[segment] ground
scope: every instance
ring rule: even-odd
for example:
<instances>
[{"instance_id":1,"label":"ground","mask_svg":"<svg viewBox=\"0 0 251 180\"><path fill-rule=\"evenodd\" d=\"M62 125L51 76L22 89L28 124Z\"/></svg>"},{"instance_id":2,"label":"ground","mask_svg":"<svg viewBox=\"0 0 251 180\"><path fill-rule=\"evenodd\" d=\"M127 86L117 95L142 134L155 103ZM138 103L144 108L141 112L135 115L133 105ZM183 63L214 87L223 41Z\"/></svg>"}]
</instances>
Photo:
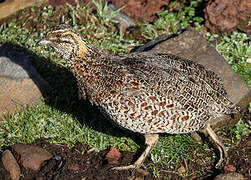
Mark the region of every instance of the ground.
<instances>
[{"instance_id":1,"label":"ground","mask_svg":"<svg viewBox=\"0 0 251 180\"><path fill-rule=\"evenodd\" d=\"M99 152L95 152L87 153L90 147L79 143L75 144L74 147L69 148L66 144L53 144L49 143L46 139L40 139L31 144L47 149L53 156L61 156L63 160L58 164L53 159L47 162L41 167L40 171L34 171L22 168L22 172L23 176L21 179L22 180L34 179L39 177L43 177L43 179L63 180L67 180L71 179L78 180L84 179L88 180L97 179L104 180L108 179L113 180L122 179L129 179L130 176L132 179L144 177L145 180L151 179L155 179L151 170L147 170L149 173L138 171L114 171L109 169L115 165L108 164L105 157L109 150L110 149L103 150ZM236 172L243 174L246 178L250 177L250 162L247 160L250 149L250 137L244 137L237 145L233 146L228 150L229 156L229 164L230 164L237 168ZM190 179L211 179L225 170L217 170L209 166L208 169L205 169L206 173L201 176L197 175L193 175L188 178ZM118 165L122 165L127 164L132 162L135 157L135 153L131 152L122 152L122 154ZM169 177L171 179L178 179L182 178L176 173L178 172L173 172L167 168L163 168L160 174L160 179L165 177ZM8 174L4 168L2 162L0 162L0 178L3 180L9 180L10 178ZM152 162L148 159L145 163L146 166L150 165ZM212 155L208 152L208 156Z\"/></svg>"}]
</instances>

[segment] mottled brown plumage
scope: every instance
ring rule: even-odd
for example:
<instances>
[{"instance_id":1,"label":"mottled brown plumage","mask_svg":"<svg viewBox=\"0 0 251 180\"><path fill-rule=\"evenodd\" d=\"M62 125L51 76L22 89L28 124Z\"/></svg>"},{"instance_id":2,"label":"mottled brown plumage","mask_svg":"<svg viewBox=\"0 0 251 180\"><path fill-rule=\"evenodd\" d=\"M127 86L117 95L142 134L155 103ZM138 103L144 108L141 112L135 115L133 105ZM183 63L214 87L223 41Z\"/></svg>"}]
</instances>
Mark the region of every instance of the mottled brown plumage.
<instances>
[{"instance_id":1,"label":"mottled brown plumage","mask_svg":"<svg viewBox=\"0 0 251 180\"><path fill-rule=\"evenodd\" d=\"M193 132L205 128L216 144L220 152L221 157L218 164L222 163L223 150L226 156L224 145L220 142L215 134L210 127L209 123L211 119L222 115L234 113L239 111L239 107L230 101L226 96L222 81L215 73L192 61L168 54L160 53L134 53L123 56L116 56L107 54L84 41L72 28L66 25L58 25L49 32L44 40L40 40L39 44L49 44L66 59L68 60L69 68L77 79L79 91L83 99L88 99L91 103L96 105L109 119L119 126L138 133L144 134L145 136L147 147L145 151L133 165L114 168L117 169L123 169L136 168L142 165L144 160L157 143L158 137L158 133L170 133L172 134Z\"/></svg>"}]
</instances>

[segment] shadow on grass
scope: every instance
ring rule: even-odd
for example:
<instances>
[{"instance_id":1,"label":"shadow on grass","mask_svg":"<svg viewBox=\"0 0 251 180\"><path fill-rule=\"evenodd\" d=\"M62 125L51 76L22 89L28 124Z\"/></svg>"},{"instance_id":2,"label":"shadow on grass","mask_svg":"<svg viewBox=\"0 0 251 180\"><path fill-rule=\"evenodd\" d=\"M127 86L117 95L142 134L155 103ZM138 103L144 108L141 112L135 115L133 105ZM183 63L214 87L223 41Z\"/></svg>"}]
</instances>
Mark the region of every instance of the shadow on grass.
<instances>
[{"instance_id":1,"label":"shadow on grass","mask_svg":"<svg viewBox=\"0 0 251 180\"><path fill-rule=\"evenodd\" d=\"M17 64L23 68L34 82L40 90L44 98L45 103L60 111L70 114L77 119L80 123L85 125L99 132L118 137L130 137L138 144L142 147L144 143L143 139L137 134L130 131L124 129L122 132L120 127L113 125L113 123L103 116L96 106L91 105L89 101L81 100L78 99L78 95L77 84L75 79L70 71L64 67L50 61L50 59L47 59L36 54L28 49L15 44L11 44L5 43L0 48L1 55L9 58L13 62ZM46 90L42 84L41 86L41 79L40 75L48 82L51 87L51 91ZM35 69L31 69L29 63L31 62L24 63L23 60L24 58L32 60L32 64Z\"/></svg>"}]
</instances>

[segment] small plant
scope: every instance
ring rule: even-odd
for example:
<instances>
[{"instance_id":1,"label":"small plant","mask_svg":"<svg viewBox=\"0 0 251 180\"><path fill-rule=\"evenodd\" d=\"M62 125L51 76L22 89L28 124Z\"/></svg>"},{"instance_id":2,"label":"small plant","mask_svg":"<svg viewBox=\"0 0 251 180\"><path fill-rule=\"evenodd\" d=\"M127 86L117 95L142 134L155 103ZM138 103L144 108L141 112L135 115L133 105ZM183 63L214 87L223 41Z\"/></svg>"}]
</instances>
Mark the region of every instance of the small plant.
<instances>
[{"instance_id":1,"label":"small plant","mask_svg":"<svg viewBox=\"0 0 251 180\"><path fill-rule=\"evenodd\" d=\"M94 0L95 1L92 1L95 6L96 6L97 10L97 14L100 19L106 23L116 23L114 24L118 23L118 21L114 19L118 14L124 7L122 7L114 11L110 10L109 7L108 2L105 2L104 7L101 0L99 2Z\"/></svg>"},{"instance_id":2,"label":"small plant","mask_svg":"<svg viewBox=\"0 0 251 180\"><path fill-rule=\"evenodd\" d=\"M46 6L43 7L43 11L41 15L44 16L48 16L52 15L54 10L53 11L54 8L50 5Z\"/></svg>"},{"instance_id":3,"label":"small plant","mask_svg":"<svg viewBox=\"0 0 251 180\"><path fill-rule=\"evenodd\" d=\"M251 58L251 43L250 38L247 34L238 32L233 32L230 36L226 36L222 37L220 42L216 44L216 49L228 62L232 67L235 72L236 72L245 80L249 87L251 87L251 63L247 60Z\"/></svg>"},{"instance_id":4,"label":"small plant","mask_svg":"<svg viewBox=\"0 0 251 180\"><path fill-rule=\"evenodd\" d=\"M234 137L238 140L240 140L242 136L249 135L251 132L251 121L249 121L246 123L244 123L241 119L231 130L230 128L231 135L232 133Z\"/></svg>"},{"instance_id":5,"label":"small plant","mask_svg":"<svg viewBox=\"0 0 251 180\"><path fill-rule=\"evenodd\" d=\"M154 164L151 164L147 167L152 170L153 175L155 178L159 178L160 176L160 171L158 166Z\"/></svg>"},{"instance_id":6,"label":"small plant","mask_svg":"<svg viewBox=\"0 0 251 180\"><path fill-rule=\"evenodd\" d=\"M203 18L196 15L196 8L199 6L198 1L191 1L189 5L188 6L184 4L183 4L181 8L179 8L178 12L173 12L169 10L164 10L166 11L161 12L157 15L157 19L151 24L143 24L142 27L142 34L145 38L150 39L151 39L155 38L161 34L166 33L164 34L172 33L176 33L185 28L189 25L195 26L195 27L198 31L201 27L200 23L201 24L204 20ZM177 6L177 2L175 1L170 3L169 8L170 9L176 8L174 7Z\"/></svg>"},{"instance_id":7,"label":"small plant","mask_svg":"<svg viewBox=\"0 0 251 180\"><path fill-rule=\"evenodd\" d=\"M216 45L216 47L217 51L221 53L227 60L232 65L241 61L246 62L248 58L251 58L251 43L250 38L247 34L238 32L234 32L229 36L224 36L221 40L221 42Z\"/></svg>"}]
</instances>

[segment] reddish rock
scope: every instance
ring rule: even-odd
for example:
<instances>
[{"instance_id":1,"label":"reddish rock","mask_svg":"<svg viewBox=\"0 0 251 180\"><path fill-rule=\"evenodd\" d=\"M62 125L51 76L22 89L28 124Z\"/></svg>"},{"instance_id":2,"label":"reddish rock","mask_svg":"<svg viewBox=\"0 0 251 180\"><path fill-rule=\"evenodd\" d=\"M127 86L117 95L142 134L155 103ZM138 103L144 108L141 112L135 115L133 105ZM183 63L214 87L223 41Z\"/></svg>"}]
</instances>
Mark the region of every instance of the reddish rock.
<instances>
[{"instance_id":1,"label":"reddish rock","mask_svg":"<svg viewBox=\"0 0 251 180\"><path fill-rule=\"evenodd\" d=\"M18 160L19 163L25 168L27 168L35 170L39 170L40 167L43 162L50 159L53 156L47 151L39 147L23 144L16 144L12 146L12 151L15 152L15 155Z\"/></svg>"},{"instance_id":2,"label":"reddish rock","mask_svg":"<svg viewBox=\"0 0 251 180\"><path fill-rule=\"evenodd\" d=\"M236 169L233 165L229 164L231 165L226 165L224 168L224 172L227 173L232 172L236 172Z\"/></svg>"},{"instance_id":3,"label":"reddish rock","mask_svg":"<svg viewBox=\"0 0 251 180\"><path fill-rule=\"evenodd\" d=\"M73 164L68 167L68 168L73 171L76 172L77 172L81 169L80 168L77 164Z\"/></svg>"},{"instance_id":4,"label":"reddish rock","mask_svg":"<svg viewBox=\"0 0 251 180\"><path fill-rule=\"evenodd\" d=\"M245 32L249 34L251 34L251 26L250 22L251 14L251 1L249 0L211 0L208 4L204 11L205 12L206 26L207 27L213 31L217 30L224 31L230 31L235 30L238 28Z\"/></svg>"},{"instance_id":5,"label":"reddish rock","mask_svg":"<svg viewBox=\"0 0 251 180\"><path fill-rule=\"evenodd\" d=\"M177 171L178 171L179 174L185 173L186 172L186 168L184 166L180 166L182 167L179 167Z\"/></svg>"},{"instance_id":6,"label":"reddish rock","mask_svg":"<svg viewBox=\"0 0 251 180\"><path fill-rule=\"evenodd\" d=\"M21 172L20 168L16 160L12 154L11 151L7 150L2 153L2 162L5 168L10 174L11 180L19 180Z\"/></svg>"},{"instance_id":7,"label":"reddish rock","mask_svg":"<svg viewBox=\"0 0 251 180\"><path fill-rule=\"evenodd\" d=\"M245 180L244 176L242 174L234 173L223 173L225 174L220 174L216 176L214 180Z\"/></svg>"},{"instance_id":8,"label":"reddish rock","mask_svg":"<svg viewBox=\"0 0 251 180\"><path fill-rule=\"evenodd\" d=\"M137 19L141 19L145 21L152 21L154 17L154 15L158 13L163 11L169 4L169 0L164 1L162 0L146 1L148 0L111 0L109 1L117 7L124 7L122 10L122 12L129 16L129 17Z\"/></svg>"},{"instance_id":9,"label":"reddish rock","mask_svg":"<svg viewBox=\"0 0 251 180\"><path fill-rule=\"evenodd\" d=\"M149 172L143 169L136 169L136 171L144 176L146 176L150 174Z\"/></svg>"},{"instance_id":10,"label":"reddish rock","mask_svg":"<svg viewBox=\"0 0 251 180\"><path fill-rule=\"evenodd\" d=\"M118 161L121 156L121 154L118 149L117 149L113 147L111 147L109 152L106 154L106 158L105 158L108 162L108 164L112 164L113 165L118 164Z\"/></svg>"}]
</instances>

